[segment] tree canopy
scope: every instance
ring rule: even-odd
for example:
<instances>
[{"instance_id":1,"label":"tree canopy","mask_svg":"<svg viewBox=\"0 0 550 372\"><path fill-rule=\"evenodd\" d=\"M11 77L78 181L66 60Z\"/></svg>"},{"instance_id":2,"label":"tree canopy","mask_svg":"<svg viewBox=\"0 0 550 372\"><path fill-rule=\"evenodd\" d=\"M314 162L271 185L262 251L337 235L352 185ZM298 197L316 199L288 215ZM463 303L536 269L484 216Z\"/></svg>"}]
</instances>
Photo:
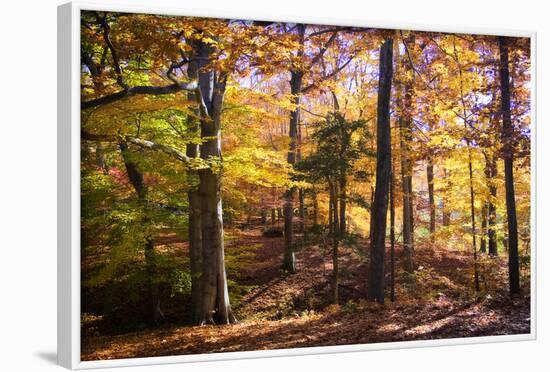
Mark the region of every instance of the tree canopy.
<instances>
[{"instance_id":1,"label":"tree canopy","mask_svg":"<svg viewBox=\"0 0 550 372\"><path fill-rule=\"evenodd\" d=\"M102 336L134 331L150 332L161 324L184 326L201 337L208 337L204 328L194 326L242 323L280 329L282 340L258 348L295 347L287 321L320 323L307 345L468 336L450 314L458 306L470 307L491 326L475 331L480 335L501 334L489 314L495 307L510 316L509 334L530 328L524 309L528 307L530 262L530 176L531 117L530 48L528 39L507 37L139 14L83 11L81 15L81 66L82 318L84 354L88 359L126 355L101 344ZM324 326L344 320L365 326L370 313L377 313L378 338L369 333L353 338L331 334L327 343L318 340ZM445 333L423 333L413 327L436 321L425 315L432 305L455 327ZM188 349L166 349L168 353L243 350L227 344L235 327L220 336L219 348L200 347L187 340ZM400 319L416 306L424 317L411 316L409 330L381 321L387 313ZM389 293L393 307L377 307L371 301L383 303ZM162 349L153 348L146 355L164 355ZM257 333L244 333L258 344Z\"/></svg>"}]
</instances>

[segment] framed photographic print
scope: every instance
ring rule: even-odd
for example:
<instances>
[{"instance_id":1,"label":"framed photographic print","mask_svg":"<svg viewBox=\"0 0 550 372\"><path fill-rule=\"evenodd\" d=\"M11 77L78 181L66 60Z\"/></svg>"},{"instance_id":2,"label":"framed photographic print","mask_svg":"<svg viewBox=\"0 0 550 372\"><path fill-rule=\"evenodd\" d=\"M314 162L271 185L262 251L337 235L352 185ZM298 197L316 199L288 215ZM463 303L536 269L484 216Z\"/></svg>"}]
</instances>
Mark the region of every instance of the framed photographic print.
<instances>
[{"instance_id":1,"label":"framed photographic print","mask_svg":"<svg viewBox=\"0 0 550 372\"><path fill-rule=\"evenodd\" d=\"M238 11L233 14L172 9L72 2L58 9L58 353L60 365L75 369L337 352L535 339L535 333L534 148L535 33L403 25L256 14Z\"/></svg>"}]
</instances>

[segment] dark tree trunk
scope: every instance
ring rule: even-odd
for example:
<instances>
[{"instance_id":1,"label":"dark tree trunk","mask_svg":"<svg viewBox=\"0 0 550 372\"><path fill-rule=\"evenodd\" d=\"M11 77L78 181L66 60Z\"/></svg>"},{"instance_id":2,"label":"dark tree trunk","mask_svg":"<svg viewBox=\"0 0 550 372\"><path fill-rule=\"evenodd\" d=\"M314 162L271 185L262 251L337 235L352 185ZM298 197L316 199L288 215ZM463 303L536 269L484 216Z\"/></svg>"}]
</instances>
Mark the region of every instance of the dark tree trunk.
<instances>
[{"instance_id":1,"label":"dark tree trunk","mask_svg":"<svg viewBox=\"0 0 550 372\"><path fill-rule=\"evenodd\" d=\"M158 324L165 318L161 310L158 288L156 281L157 272L153 238L149 233L145 238L144 254L147 277L147 283L149 295L149 306L150 316L149 321L153 324ZM128 145L124 142L120 142L119 145L124 162L128 177L138 197L138 202L143 214L141 222L144 226L144 231L150 231L147 227L151 224L147 202L147 189L143 180L143 176L136 163L132 160L129 152Z\"/></svg>"},{"instance_id":2,"label":"dark tree trunk","mask_svg":"<svg viewBox=\"0 0 550 372\"><path fill-rule=\"evenodd\" d=\"M509 55L507 42L507 38L499 36L500 66L501 109L502 111L502 134L503 152L505 171L505 180L506 202L508 228L509 282L510 294L520 294L519 261L517 223L514 186L513 165L514 153L513 142L514 130L511 119L511 102L509 64Z\"/></svg>"},{"instance_id":3,"label":"dark tree trunk","mask_svg":"<svg viewBox=\"0 0 550 372\"><path fill-rule=\"evenodd\" d=\"M266 224L267 222L267 210L264 208L262 208L260 213L261 215L261 224Z\"/></svg>"},{"instance_id":4,"label":"dark tree trunk","mask_svg":"<svg viewBox=\"0 0 550 372\"><path fill-rule=\"evenodd\" d=\"M369 235L369 242L372 242L373 222L373 214L374 202L375 190L374 185L371 184L371 191L370 210L370 216ZM375 152L375 149L373 149L373 152Z\"/></svg>"},{"instance_id":5,"label":"dark tree trunk","mask_svg":"<svg viewBox=\"0 0 550 372\"><path fill-rule=\"evenodd\" d=\"M372 212L372 235L369 266L367 299L373 301L384 303L384 267L386 224L391 167L391 144L390 111L391 84L393 71L392 62L393 39L386 39L380 49L379 79L377 113L377 155L376 178L375 194Z\"/></svg>"},{"instance_id":6,"label":"dark tree trunk","mask_svg":"<svg viewBox=\"0 0 550 372\"><path fill-rule=\"evenodd\" d=\"M275 208L271 208L271 222L272 226L274 226L276 221L276 210Z\"/></svg>"},{"instance_id":7,"label":"dark tree trunk","mask_svg":"<svg viewBox=\"0 0 550 372\"><path fill-rule=\"evenodd\" d=\"M436 221L436 211L434 193L434 175L433 156L430 154L427 159L427 173L428 191L429 201L430 223L429 227L430 235L430 239L433 244L435 238L434 233L435 235Z\"/></svg>"},{"instance_id":8,"label":"dark tree trunk","mask_svg":"<svg viewBox=\"0 0 550 372\"><path fill-rule=\"evenodd\" d=\"M394 201L395 193L395 178L394 169L393 158L392 156L391 165L390 190L390 271L390 299L393 303L395 300L395 199Z\"/></svg>"}]
</instances>

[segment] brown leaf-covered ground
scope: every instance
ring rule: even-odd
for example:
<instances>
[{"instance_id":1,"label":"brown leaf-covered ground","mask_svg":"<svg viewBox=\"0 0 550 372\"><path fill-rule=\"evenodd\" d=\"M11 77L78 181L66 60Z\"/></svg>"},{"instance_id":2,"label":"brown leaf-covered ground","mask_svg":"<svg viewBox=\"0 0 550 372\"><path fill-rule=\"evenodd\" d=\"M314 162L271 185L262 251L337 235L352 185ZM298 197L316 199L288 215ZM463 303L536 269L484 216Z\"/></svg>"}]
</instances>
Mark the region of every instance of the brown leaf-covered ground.
<instances>
[{"instance_id":1,"label":"brown leaf-covered ground","mask_svg":"<svg viewBox=\"0 0 550 372\"><path fill-rule=\"evenodd\" d=\"M237 236L229 241L226 248L228 253L244 246L257 247L250 263L231 279L254 288L240 299L236 309L240 322L235 325L213 326L163 326L159 328L112 336L96 335L83 338L82 360L90 360L274 349L367 343L530 333L530 299L528 293L529 284L524 277L524 295L511 300L506 292L506 261L504 257L490 258L482 256L480 260L481 291L477 293L472 289L473 263L470 252L450 247L438 247L427 244L415 250L417 269L414 276L408 276L400 270L400 250L397 251L396 302L387 301L384 305L369 303L364 300L367 267L363 241L355 248L342 248L341 271L340 305L330 305L329 288L331 269L330 259L316 246L304 246L297 254L297 273L292 276L279 271L282 253L282 238L262 238L260 227L231 233Z\"/></svg>"}]
</instances>

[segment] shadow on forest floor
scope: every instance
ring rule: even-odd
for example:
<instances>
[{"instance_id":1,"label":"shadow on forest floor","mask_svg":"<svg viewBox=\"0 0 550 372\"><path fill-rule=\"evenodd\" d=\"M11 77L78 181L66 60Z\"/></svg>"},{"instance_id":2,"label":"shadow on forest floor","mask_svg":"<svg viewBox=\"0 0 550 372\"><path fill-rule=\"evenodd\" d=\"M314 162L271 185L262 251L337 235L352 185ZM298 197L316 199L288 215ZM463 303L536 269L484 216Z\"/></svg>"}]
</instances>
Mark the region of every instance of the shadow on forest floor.
<instances>
[{"instance_id":1,"label":"shadow on forest floor","mask_svg":"<svg viewBox=\"0 0 550 372\"><path fill-rule=\"evenodd\" d=\"M352 249L342 249L341 268L340 305L329 305L329 286L332 267L328 256L324 257L320 249L314 246L303 247L297 254L297 274L289 275L279 271L283 247L282 238L263 238L259 228L235 232L238 236L226 245L227 252L245 246L257 246L252 263L244 267L233 280L254 285L254 289L240 299L237 313L241 322L235 325L194 327L172 326L112 336L94 336L84 338L82 346L82 360L111 359L138 357L305 347L497 335L524 334L530 331L530 296L511 299L506 294L506 262L504 257L480 260L482 292L477 293L472 290L472 260L466 252L446 247L425 246L414 251L418 268L412 276L398 270L396 276L396 289L397 301L381 305L365 302L367 264L363 255ZM398 249L396 267L402 267Z\"/></svg>"}]
</instances>

